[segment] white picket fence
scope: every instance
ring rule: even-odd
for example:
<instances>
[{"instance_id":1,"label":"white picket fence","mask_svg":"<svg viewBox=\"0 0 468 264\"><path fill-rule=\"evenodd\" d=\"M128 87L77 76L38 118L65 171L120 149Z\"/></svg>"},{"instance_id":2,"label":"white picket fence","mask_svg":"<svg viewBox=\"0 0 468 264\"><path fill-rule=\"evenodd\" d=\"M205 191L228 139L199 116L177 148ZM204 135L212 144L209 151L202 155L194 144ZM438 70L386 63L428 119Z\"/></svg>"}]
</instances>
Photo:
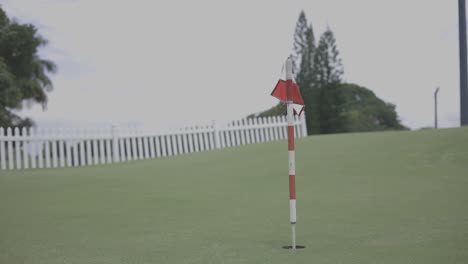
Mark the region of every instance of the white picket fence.
<instances>
[{"instance_id":1,"label":"white picket fence","mask_svg":"<svg viewBox=\"0 0 468 264\"><path fill-rule=\"evenodd\" d=\"M122 162L152 158L163 157L257 143L287 139L287 123L284 115L275 117L245 119L221 125L215 123L205 126L188 127L163 133L149 133L136 129L112 126L106 129L38 129L0 128L0 170L7 170L37 168L50 168L84 166ZM307 135L304 116L295 118L295 137L303 137Z\"/></svg>"}]
</instances>

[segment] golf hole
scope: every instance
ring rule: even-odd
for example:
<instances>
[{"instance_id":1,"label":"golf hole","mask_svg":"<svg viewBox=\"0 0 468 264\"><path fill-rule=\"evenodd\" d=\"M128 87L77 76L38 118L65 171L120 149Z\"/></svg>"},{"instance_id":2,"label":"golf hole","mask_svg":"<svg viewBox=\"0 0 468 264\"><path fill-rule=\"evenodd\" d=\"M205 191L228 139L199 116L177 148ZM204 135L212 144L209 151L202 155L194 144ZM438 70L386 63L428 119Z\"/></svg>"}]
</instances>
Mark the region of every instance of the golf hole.
<instances>
[{"instance_id":1,"label":"golf hole","mask_svg":"<svg viewBox=\"0 0 468 264\"><path fill-rule=\"evenodd\" d=\"M305 247L306 246L296 245L296 250L299 249L304 249ZM288 249L292 249L292 246L284 246L281 248Z\"/></svg>"}]
</instances>

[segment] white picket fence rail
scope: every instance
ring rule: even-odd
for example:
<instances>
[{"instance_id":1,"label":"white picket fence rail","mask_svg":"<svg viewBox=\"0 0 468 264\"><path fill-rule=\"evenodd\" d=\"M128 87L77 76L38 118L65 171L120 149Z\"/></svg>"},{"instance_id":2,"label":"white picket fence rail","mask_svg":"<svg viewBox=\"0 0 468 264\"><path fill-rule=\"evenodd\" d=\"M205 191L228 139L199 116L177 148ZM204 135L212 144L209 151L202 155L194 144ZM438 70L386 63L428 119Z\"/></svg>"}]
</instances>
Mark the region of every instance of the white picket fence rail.
<instances>
[{"instance_id":1,"label":"white picket fence rail","mask_svg":"<svg viewBox=\"0 0 468 264\"><path fill-rule=\"evenodd\" d=\"M37 168L50 168L84 166L114 163L152 158L163 157L230 147L248 144L287 139L287 124L285 116L277 116L275 117L244 119L221 125L214 123L207 126L200 126L188 127L172 131L147 133L137 129L113 126L105 129L52 129L0 128L0 170L7 170ZM307 135L305 117L295 117L295 137L303 137Z\"/></svg>"}]
</instances>

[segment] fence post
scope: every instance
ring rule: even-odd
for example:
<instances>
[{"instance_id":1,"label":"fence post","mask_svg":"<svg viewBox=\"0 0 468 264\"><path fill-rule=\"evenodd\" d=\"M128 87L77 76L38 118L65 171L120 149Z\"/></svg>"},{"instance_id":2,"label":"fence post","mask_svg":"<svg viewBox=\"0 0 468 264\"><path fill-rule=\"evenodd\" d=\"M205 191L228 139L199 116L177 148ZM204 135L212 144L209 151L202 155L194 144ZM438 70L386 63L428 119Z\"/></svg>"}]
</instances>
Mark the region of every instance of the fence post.
<instances>
[{"instance_id":1,"label":"fence post","mask_svg":"<svg viewBox=\"0 0 468 264\"><path fill-rule=\"evenodd\" d=\"M44 145L43 136L44 138L44 129L42 128L37 128L36 131L36 137L38 137L38 139L36 145L36 152L38 159L38 168L44 168L44 159L43 155Z\"/></svg>"},{"instance_id":2,"label":"fence post","mask_svg":"<svg viewBox=\"0 0 468 264\"><path fill-rule=\"evenodd\" d=\"M135 127L136 131L135 131L137 135L137 144L138 152L139 156L138 156L140 160L142 160L146 157L144 157L143 138L142 131L138 128Z\"/></svg>"},{"instance_id":3,"label":"fence post","mask_svg":"<svg viewBox=\"0 0 468 264\"><path fill-rule=\"evenodd\" d=\"M19 128L17 127L15 127L14 132L14 136L16 139L14 143L14 149L16 157L16 169L21 169L21 150L19 146L21 141L20 132Z\"/></svg>"},{"instance_id":4,"label":"fence post","mask_svg":"<svg viewBox=\"0 0 468 264\"><path fill-rule=\"evenodd\" d=\"M304 110L301 116L301 120L303 133L303 137L307 137L308 136L307 132L306 115Z\"/></svg>"},{"instance_id":5,"label":"fence post","mask_svg":"<svg viewBox=\"0 0 468 264\"><path fill-rule=\"evenodd\" d=\"M65 167L65 156L64 152L65 144L64 130L60 128L57 131L57 135L62 139L58 142L59 148L59 153L60 167ZM34 146L33 141L31 141L31 146ZM31 137L32 130L29 131ZM35 166L36 165L32 165L34 169ZM33 158L32 160L34 161L35 159ZM32 162L32 164L36 164L34 163Z\"/></svg>"},{"instance_id":6,"label":"fence post","mask_svg":"<svg viewBox=\"0 0 468 264\"><path fill-rule=\"evenodd\" d=\"M37 150L36 141L36 131L31 126L29 129L29 135L31 139L30 144L31 142L29 151L31 158L31 166L32 168L36 168L37 163L36 148Z\"/></svg>"},{"instance_id":7,"label":"fence post","mask_svg":"<svg viewBox=\"0 0 468 264\"><path fill-rule=\"evenodd\" d=\"M9 138L9 140L7 142L7 150L8 168L11 170L15 169L14 168L13 148L13 144L12 140L13 136L11 127L7 127L7 138Z\"/></svg>"},{"instance_id":8,"label":"fence post","mask_svg":"<svg viewBox=\"0 0 468 264\"><path fill-rule=\"evenodd\" d=\"M2 127L0 127L0 167L3 171L4 170L6 169L6 165L5 148L5 144L4 137L5 139L4 132L4 128Z\"/></svg>"},{"instance_id":9,"label":"fence post","mask_svg":"<svg viewBox=\"0 0 468 264\"><path fill-rule=\"evenodd\" d=\"M115 163L120 162L119 158L119 154L118 137L118 131L116 125L112 125L111 129L112 137L112 144L113 162Z\"/></svg>"},{"instance_id":10,"label":"fence post","mask_svg":"<svg viewBox=\"0 0 468 264\"><path fill-rule=\"evenodd\" d=\"M220 149L220 136L219 132L220 133L217 126L216 122L213 120L212 124L215 142L215 149Z\"/></svg>"},{"instance_id":11,"label":"fence post","mask_svg":"<svg viewBox=\"0 0 468 264\"><path fill-rule=\"evenodd\" d=\"M23 139L23 144L21 148L23 153L23 164L24 169L28 169L29 167L29 160L28 162L29 156L29 152L28 154L29 148L29 141L27 141ZM26 127L23 127L21 133L24 138L28 136Z\"/></svg>"},{"instance_id":12,"label":"fence post","mask_svg":"<svg viewBox=\"0 0 468 264\"><path fill-rule=\"evenodd\" d=\"M246 140L246 144L251 144L251 134L250 119L245 119L245 128L246 126L245 132Z\"/></svg>"},{"instance_id":13,"label":"fence post","mask_svg":"<svg viewBox=\"0 0 468 264\"><path fill-rule=\"evenodd\" d=\"M50 129L45 129L47 128L43 129L43 137L45 137L45 140L43 141L45 161L45 166L46 168L50 168L51 166L51 160L50 162L51 154L50 144L51 142L47 139L50 138Z\"/></svg>"}]
</instances>

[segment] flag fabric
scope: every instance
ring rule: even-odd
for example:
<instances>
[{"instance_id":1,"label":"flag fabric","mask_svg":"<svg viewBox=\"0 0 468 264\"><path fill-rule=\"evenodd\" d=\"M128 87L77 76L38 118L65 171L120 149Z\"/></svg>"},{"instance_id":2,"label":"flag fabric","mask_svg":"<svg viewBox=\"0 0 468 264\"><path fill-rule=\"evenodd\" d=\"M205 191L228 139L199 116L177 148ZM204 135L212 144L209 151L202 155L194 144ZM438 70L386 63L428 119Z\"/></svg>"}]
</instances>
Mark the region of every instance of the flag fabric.
<instances>
[{"instance_id":1,"label":"flag fabric","mask_svg":"<svg viewBox=\"0 0 468 264\"><path fill-rule=\"evenodd\" d=\"M274 89L271 94L273 96L280 100L282 102L286 103L289 99L294 105L294 110L298 116L301 114L304 108L304 102L298 87L297 84L290 80L285 81L280 79L276 85ZM290 89L289 92L289 97L291 98L288 98L287 90L288 84Z\"/></svg>"}]
</instances>

